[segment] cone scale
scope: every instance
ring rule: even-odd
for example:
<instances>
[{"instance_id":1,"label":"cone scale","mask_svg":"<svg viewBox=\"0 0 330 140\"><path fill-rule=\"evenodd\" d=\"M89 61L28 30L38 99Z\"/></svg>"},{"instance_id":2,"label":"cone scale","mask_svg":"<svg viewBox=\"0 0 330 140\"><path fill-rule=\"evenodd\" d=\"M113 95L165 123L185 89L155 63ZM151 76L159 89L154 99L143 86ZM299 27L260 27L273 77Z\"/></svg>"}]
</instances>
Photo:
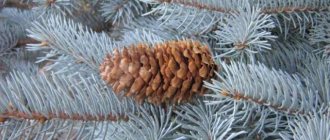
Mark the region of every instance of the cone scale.
<instances>
[{"instance_id":1,"label":"cone scale","mask_svg":"<svg viewBox=\"0 0 330 140\"><path fill-rule=\"evenodd\" d=\"M208 80L212 78L217 67L207 46L204 46L197 41L185 40L180 41L172 41L161 43L151 47L145 44L141 44L124 48L120 51L115 49L112 54L108 54L104 61L100 66L100 74L103 80L107 82L107 84L111 85L116 94L124 93L124 95L134 97L137 102L141 103L145 101L154 104L159 105L164 103L177 104L190 101L195 95L203 95L206 90L202 85L204 80Z\"/></svg>"}]
</instances>

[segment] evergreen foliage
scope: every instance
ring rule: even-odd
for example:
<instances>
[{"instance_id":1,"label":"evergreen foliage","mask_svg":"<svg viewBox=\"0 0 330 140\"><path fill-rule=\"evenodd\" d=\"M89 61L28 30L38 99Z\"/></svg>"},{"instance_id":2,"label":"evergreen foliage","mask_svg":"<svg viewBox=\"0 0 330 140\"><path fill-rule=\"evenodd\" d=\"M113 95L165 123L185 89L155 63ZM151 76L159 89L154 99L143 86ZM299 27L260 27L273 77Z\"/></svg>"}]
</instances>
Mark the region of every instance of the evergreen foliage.
<instances>
[{"instance_id":1,"label":"evergreen foliage","mask_svg":"<svg viewBox=\"0 0 330 140\"><path fill-rule=\"evenodd\" d=\"M179 140L194 139L222 140L237 139L330 140L330 4L330 0L0 0L0 139L144 139L148 140L173 139ZM113 54L114 50L143 43L152 46L169 40L196 40L209 47L213 59L219 68L211 81L203 81L203 86L209 90L202 96L194 96L192 101L175 105L169 104L154 105L147 102L138 103L133 98L115 94L112 88L100 76L99 68L107 54Z\"/></svg>"}]
</instances>

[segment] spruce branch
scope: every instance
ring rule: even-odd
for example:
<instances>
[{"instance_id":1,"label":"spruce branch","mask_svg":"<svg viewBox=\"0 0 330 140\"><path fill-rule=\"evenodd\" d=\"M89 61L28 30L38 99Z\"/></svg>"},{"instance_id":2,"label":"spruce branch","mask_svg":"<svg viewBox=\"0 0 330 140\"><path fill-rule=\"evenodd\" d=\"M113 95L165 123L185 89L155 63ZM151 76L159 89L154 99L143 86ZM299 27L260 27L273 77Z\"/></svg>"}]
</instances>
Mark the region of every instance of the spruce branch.
<instances>
[{"instance_id":1,"label":"spruce branch","mask_svg":"<svg viewBox=\"0 0 330 140\"><path fill-rule=\"evenodd\" d=\"M184 7L180 5L166 4L160 4L149 12L144 15L156 15L160 18L157 19L163 22L159 25L163 26L177 30L180 34L184 35L193 36L198 36L202 35L211 31L215 28L216 23L222 19L223 15L222 13L213 13L205 10L203 11L197 9L191 8L185 8L185 12L181 11Z\"/></svg>"},{"instance_id":2,"label":"spruce branch","mask_svg":"<svg viewBox=\"0 0 330 140\"><path fill-rule=\"evenodd\" d=\"M104 0L96 0L92 1L83 0L79 1L71 1L74 5L74 7L78 7L73 10L71 10L72 14L65 15L76 22L82 23L82 24L87 26L91 28L96 32L108 31L113 25L110 23L104 22L107 20L102 16L102 12L100 11L99 10L102 5L102 1Z\"/></svg>"},{"instance_id":3,"label":"spruce branch","mask_svg":"<svg viewBox=\"0 0 330 140\"><path fill-rule=\"evenodd\" d=\"M45 115L37 112L34 112L28 113L16 111L13 107L10 106L11 109L5 112L2 112L0 116L0 120L3 120L0 122L4 122L8 119L25 120L33 120L43 123L46 121L57 119L65 120L84 121L118 121L122 120L127 121L129 117L125 116L115 116L111 114L110 114L106 116L98 115L100 116L95 116L88 114L81 115L79 114L72 114L68 115L68 114L64 112L60 112L57 114L52 114L50 113Z\"/></svg>"},{"instance_id":4,"label":"spruce branch","mask_svg":"<svg viewBox=\"0 0 330 140\"><path fill-rule=\"evenodd\" d=\"M162 23L160 25L165 27L170 28L177 30L180 35L188 36L193 38L202 36L216 29L216 24L221 21L226 14L219 12L211 12L205 9L199 9L192 7L182 5L178 4L168 3L160 3L156 1L150 0L141 0L147 3L158 4L150 11L143 15L157 15ZM229 3L222 1L213 2L211 1L205 1L203 2L212 5L217 5L230 6ZM232 4L235 6L240 6L242 3L238 1L236 3L235 0ZM184 11L181 9L185 9Z\"/></svg>"},{"instance_id":5,"label":"spruce branch","mask_svg":"<svg viewBox=\"0 0 330 140\"><path fill-rule=\"evenodd\" d=\"M150 16L140 16L135 18L130 22L122 26L114 26L108 31L108 35L115 40L120 42L119 44L123 46L128 46L132 44L137 44L142 42L147 43L154 44L166 41L167 40L173 40L183 38L178 35L176 30L172 29L161 26L158 26L162 23L155 18L156 17Z\"/></svg>"},{"instance_id":6,"label":"spruce branch","mask_svg":"<svg viewBox=\"0 0 330 140\"><path fill-rule=\"evenodd\" d=\"M12 72L5 80L1 80L0 93L1 97L0 101L0 117L3 119L26 119L37 120L43 122L54 119L63 119L87 121L103 121L123 119L127 119L127 113L136 109L134 103L127 99L120 99L112 93L111 89L108 89L100 79L92 75L89 77L78 76L69 78L59 75L55 75L47 76L43 74L40 74L33 76L17 72Z\"/></svg>"},{"instance_id":7,"label":"spruce branch","mask_svg":"<svg viewBox=\"0 0 330 140\"><path fill-rule=\"evenodd\" d=\"M7 52L1 55L2 65L3 67L0 68L1 70L2 68L3 72L1 75L4 76L1 78L5 78L10 72L15 71L23 72L27 74L37 74L39 70L39 65L37 65L33 62L37 59L33 58L38 55L39 55L39 52L28 52L21 48L16 48L18 49L13 49L13 51Z\"/></svg>"},{"instance_id":8,"label":"spruce branch","mask_svg":"<svg viewBox=\"0 0 330 140\"><path fill-rule=\"evenodd\" d=\"M191 23L198 24L193 27L197 27L201 29L195 35L200 35L211 31L215 28L214 24L218 22L222 22L221 17L224 17L229 14L238 12L239 10L235 7L246 7L243 5L248 4L254 7L260 8L260 12L263 14L271 15L275 23L276 27L278 27L285 36L288 35L289 30L298 28L301 34L306 34L306 30L315 23L319 13L325 12L329 11L328 7L330 2L327 0L295 1L280 1L272 0L268 1L246 0L224 0L220 1L216 0L194 0L190 1L178 0L142 0L142 1L153 4L160 4L149 13L161 14L160 20L164 20L164 25L175 25L172 23L177 22L176 26L177 25L181 25L177 28L184 27L181 32L185 33L187 30L192 28ZM179 11L182 7L186 7L185 15ZM201 24L205 17L210 18L205 22L209 24ZM200 22L201 17L203 17L201 21ZM177 17L181 17L181 19ZM192 17L199 17L195 18Z\"/></svg>"},{"instance_id":9,"label":"spruce branch","mask_svg":"<svg viewBox=\"0 0 330 140\"><path fill-rule=\"evenodd\" d=\"M212 98L205 98L203 103L210 107L218 106L219 109L216 113L225 117L226 118L234 118L235 121L232 124L231 128L231 133L235 133L240 131L244 131L245 133L238 136L236 139L277 139L282 137L281 133L290 133L288 126L288 122L295 119L295 115L284 113L279 111L275 111L267 106L262 106L262 105L249 102L245 102L240 100L234 100L230 98L219 98L218 95L211 94L206 96ZM198 130L204 130L204 128L198 128ZM188 118L187 116L183 116L183 118ZM211 120L207 116L207 120ZM193 120L193 123L198 121ZM202 124L197 126L203 126ZM194 106L190 108L195 108Z\"/></svg>"},{"instance_id":10,"label":"spruce branch","mask_svg":"<svg viewBox=\"0 0 330 140\"><path fill-rule=\"evenodd\" d=\"M243 105L246 103L241 103L244 108L244 106L246 107L241 110L247 109L249 113L245 113L249 115L244 119L248 120L242 125L238 123L235 127L235 128L239 128L249 132L248 133L247 137L255 139L273 139L280 138L281 136L279 132L288 132L288 122L293 118L295 118L283 113L275 112L266 107L262 107L253 105L251 104L247 105Z\"/></svg>"},{"instance_id":11,"label":"spruce branch","mask_svg":"<svg viewBox=\"0 0 330 140\"><path fill-rule=\"evenodd\" d=\"M241 117L245 115L236 112L236 113L240 115L235 115L236 106L232 106L232 102L223 102L223 104L211 105L207 105L201 98L196 102L191 104L187 104L180 106L175 111L179 117L178 122L183 129L179 135L188 139L206 139L210 140L223 139L233 139L243 135L247 133L246 131L242 130L235 130L235 123L237 123L235 117Z\"/></svg>"},{"instance_id":12,"label":"spruce branch","mask_svg":"<svg viewBox=\"0 0 330 140\"><path fill-rule=\"evenodd\" d=\"M269 11L265 11L266 13L269 12L275 11L275 13L271 13L273 19L276 25L284 36L288 36L290 34L291 30L297 30L298 28L299 33L303 35L304 35L308 34L306 33L307 29L312 28L318 21L318 19L322 13L330 12L329 11L330 0L320 0L298 1L279 1L271 0L269 1L253 1L256 3L261 6L262 9L272 9Z\"/></svg>"},{"instance_id":13,"label":"spruce branch","mask_svg":"<svg viewBox=\"0 0 330 140\"><path fill-rule=\"evenodd\" d=\"M323 12L325 13L320 13L320 16L316 19L318 19L318 21L314 27L310 30L309 39L310 40L312 44L323 43L328 43L329 45L330 41L329 35L330 33L330 24L329 26L330 18L330 13L328 12Z\"/></svg>"},{"instance_id":14,"label":"spruce branch","mask_svg":"<svg viewBox=\"0 0 330 140\"><path fill-rule=\"evenodd\" d=\"M314 110L318 108L318 102L319 96L315 94L309 89L303 86L302 79L296 75L291 75L287 73L280 70L269 69L265 66L261 64L247 64L234 62L230 65L222 63L220 64L223 68L224 75L217 75L221 80L212 80L212 83L205 83L206 87L212 90L216 93L216 97L221 98L228 98L234 100L246 102L251 102L261 106L267 106L276 111L284 112L290 114L305 114Z\"/></svg>"},{"instance_id":15,"label":"spruce branch","mask_svg":"<svg viewBox=\"0 0 330 140\"><path fill-rule=\"evenodd\" d=\"M25 30L27 26L28 27L29 27L31 22L35 20L40 16L42 12L34 9L30 10L21 10L13 8L5 8L1 10L0 15L2 23L3 24L14 26L10 28L13 28L17 30ZM20 31L23 32L25 31Z\"/></svg>"},{"instance_id":16,"label":"spruce branch","mask_svg":"<svg viewBox=\"0 0 330 140\"><path fill-rule=\"evenodd\" d=\"M20 2L23 3L34 3L34 5L33 9L21 11L22 10L17 10L20 12L11 11L11 17L16 17L12 19L14 19L19 22L16 23L22 23L18 17L20 18L24 17L25 18L34 15L30 13L36 13L40 14L37 16L42 16L46 17L50 14L61 14L74 20L74 21L82 23L90 27L95 31L100 32L107 29L110 25L106 23L104 23L105 20L97 10L101 5L100 0L92 1L87 1L81 0L83 1L61 0L33 0L35 1L25 2ZM28 13L23 16L21 16L15 13ZM6 8L4 9L8 9L10 8ZM18 9L13 9L16 10ZM24 30L26 29L25 27Z\"/></svg>"},{"instance_id":17,"label":"spruce branch","mask_svg":"<svg viewBox=\"0 0 330 140\"><path fill-rule=\"evenodd\" d=\"M44 65L45 66L41 67L40 71L45 73L50 72L54 73L55 74L67 75L69 77L75 77L77 76L77 72L79 72L80 75L89 75L91 71L95 71L81 61L77 61L76 59L71 56L60 54L60 52L53 51L49 51L45 56L39 57L36 63L44 63Z\"/></svg>"},{"instance_id":18,"label":"spruce branch","mask_svg":"<svg viewBox=\"0 0 330 140\"><path fill-rule=\"evenodd\" d=\"M100 5L102 5L100 10L102 13L102 17L103 15L106 19L106 21L110 21L110 19L113 24L126 24L136 17L140 15L148 9L146 4L142 3L138 0L106 0Z\"/></svg>"},{"instance_id":19,"label":"spruce branch","mask_svg":"<svg viewBox=\"0 0 330 140\"><path fill-rule=\"evenodd\" d=\"M0 53L2 53L11 49L15 47L25 46L26 44L24 43L35 42L31 39L26 38L26 34L25 29L30 26L32 21L36 20L37 18L40 14L40 12L34 10L30 11L21 11L16 9L10 8L6 8L1 10L0 15Z\"/></svg>"},{"instance_id":20,"label":"spruce branch","mask_svg":"<svg viewBox=\"0 0 330 140\"><path fill-rule=\"evenodd\" d=\"M253 0L249 0L249 3L258 5L262 7L261 12L265 14L283 13L304 12L308 12L313 11L317 12L328 11L329 1L330 0L313 0L310 2L304 2L306 1L300 2L294 2L290 3L289 1L285 1L281 2L275 0L261 1ZM223 13L227 13L236 12L235 8L225 6L221 3L229 3L225 5L229 5L237 3L236 2L232 0L225 0L224 2L215 0L208 1L202 0L194 0L190 1L180 0L143 0L141 1L156 3L163 3L174 4L183 5L189 7L193 7L199 9L205 9L210 11L214 11Z\"/></svg>"},{"instance_id":21,"label":"spruce branch","mask_svg":"<svg viewBox=\"0 0 330 140\"><path fill-rule=\"evenodd\" d=\"M64 53L73 57L78 61L82 61L93 69L97 71L99 65L103 60L107 52L112 52L113 48L117 48L116 45L104 32L100 33L96 33L91 29L78 23L74 23L73 21L62 16L55 16L53 15L46 19L43 19L39 22L33 22L32 27L28 30L29 34L28 36L32 38L41 42L46 42L51 48ZM42 44L31 44L29 49L41 49Z\"/></svg>"},{"instance_id":22,"label":"spruce branch","mask_svg":"<svg viewBox=\"0 0 330 140\"><path fill-rule=\"evenodd\" d=\"M138 29L129 30L124 33L122 39L119 44L123 45L124 46L128 46L133 44L137 44L143 42L145 42L149 44L154 44L152 45L159 43L164 42L167 40L175 40L175 38L168 33L164 32L161 34L157 34L152 31L153 30L141 28L143 29L136 28Z\"/></svg>"},{"instance_id":23,"label":"spruce branch","mask_svg":"<svg viewBox=\"0 0 330 140\"><path fill-rule=\"evenodd\" d=\"M72 11L77 10L79 7L71 0L33 0L34 3L36 3L36 5L35 9L42 11L44 11L44 13L60 13L64 15L68 15L66 14L73 15L72 12Z\"/></svg>"},{"instance_id":24,"label":"spruce branch","mask_svg":"<svg viewBox=\"0 0 330 140\"><path fill-rule=\"evenodd\" d=\"M25 10L37 9L41 11L48 12L48 10L54 12L54 11L58 11L64 14L66 12L70 13L71 9L69 9L74 7L74 6L71 0L5 0L1 3L0 7L12 7L20 9L27 9Z\"/></svg>"},{"instance_id":25,"label":"spruce branch","mask_svg":"<svg viewBox=\"0 0 330 140\"><path fill-rule=\"evenodd\" d=\"M222 115L226 118L234 118L235 121L233 122L231 127L232 129L231 131L235 133L241 131L247 132L241 135L236 139L244 138L242 139L273 139L281 137L278 132L288 132L288 121L295 117L287 116L287 114L274 111L265 106L261 106L257 104L239 101L228 98L223 98L219 99L216 95L206 95L212 98L206 98L204 101L206 105L218 106L219 110L217 112L218 115ZM202 128L198 130L203 130ZM188 117L183 117L186 118Z\"/></svg>"},{"instance_id":26,"label":"spruce branch","mask_svg":"<svg viewBox=\"0 0 330 140\"><path fill-rule=\"evenodd\" d=\"M330 104L330 65L325 58L319 57L321 56L310 55L306 55L307 59L303 59L303 60L302 64L298 67L298 69L301 74L305 79L304 81L308 87L317 93L320 97L319 101L321 105L329 106Z\"/></svg>"},{"instance_id":27,"label":"spruce branch","mask_svg":"<svg viewBox=\"0 0 330 140\"><path fill-rule=\"evenodd\" d=\"M309 140L311 139L322 140L322 139L326 140L330 139L330 133L329 135L330 129L330 122L329 118L330 118L329 114L318 113L314 112L304 116L299 116L294 120L290 122L289 127L289 128L293 134L292 135L283 133L282 136L283 139Z\"/></svg>"},{"instance_id":28,"label":"spruce branch","mask_svg":"<svg viewBox=\"0 0 330 140\"><path fill-rule=\"evenodd\" d=\"M233 11L235 10L231 9L231 6L239 5L242 1L238 1L228 0L222 1L210 0L212 1L196 0L189 1L181 0L140 0L148 3L155 4L178 5L182 5L188 7L192 7L198 9L204 10L215 11L221 13L229 13Z\"/></svg>"},{"instance_id":29,"label":"spruce branch","mask_svg":"<svg viewBox=\"0 0 330 140\"><path fill-rule=\"evenodd\" d=\"M330 70L328 56L330 48L328 33L330 0L166 0L78 0L0 0L0 138L7 139L179 139L329 139L329 132ZM205 87L212 89L206 97L195 98L190 103L174 106L156 106L145 103L139 105L133 100L114 93L115 87L111 89L99 76L99 67L107 54L116 55L115 49L126 51L123 47L137 45L142 42L151 49L157 48L157 44L178 39L187 38L208 44L214 54L227 62L220 62L218 77L211 82L204 81ZM205 68L197 67L200 61L206 62L203 57L191 59L177 56L189 56L191 52L201 52L197 49L182 49L183 53L174 53L182 44L174 49L166 49L170 54L161 52L159 56L165 56L166 61L173 60L171 65L157 63L157 67L166 66L166 74L174 77L191 76L192 71L205 76ZM192 92L188 94L177 94L180 88L167 92L159 92L169 97L178 99L190 96L192 93L201 94L204 92ZM146 81L156 76L145 76L152 71L146 64L147 71L140 70L134 75ZM116 63L122 68L120 72L125 72L130 65L125 62L132 57L122 57ZM183 85L183 79L166 81L172 88ZM126 80L127 73L121 74L115 82L125 84L135 80ZM135 59L140 65L154 55L138 50L146 59ZM195 90L188 78L184 90ZM144 94L147 90L142 88L139 98L156 94ZM181 61L194 63L188 67ZM229 60L228 56L241 56ZM115 76L103 74L105 78ZM197 79L201 83L197 86L201 88L203 82ZM213 57L209 52L205 56ZM113 33L120 37L113 38ZM152 85L146 82L145 87ZM322 56L317 51L322 52ZM180 73L176 70L181 69Z\"/></svg>"},{"instance_id":30,"label":"spruce branch","mask_svg":"<svg viewBox=\"0 0 330 140\"><path fill-rule=\"evenodd\" d=\"M255 55L247 59L246 61L250 62L254 62L251 60L254 60L263 64L270 68L276 69L278 70L282 70L290 74L300 73L299 67L303 66L305 62L304 61L307 57L314 56L313 52L315 49L314 47L310 45L309 41L302 37L298 35L299 36L291 36L286 38L279 36L279 38L274 41L270 41L271 47L272 45L272 50L262 53L262 55Z\"/></svg>"},{"instance_id":31,"label":"spruce branch","mask_svg":"<svg viewBox=\"0 0 330 140\"><path fill-rule=\"evenodd\" d=\"M12 120L10 119L0 125L1 129L0 130L0 134L1 138L10 139L91 139L96 138L98 134L96 130L98 127L96 126L104 126L106 125L105 129L111 131L113 127L109 126L110 122L87 122L67 120L53 120L42 123L32 120Z\"/></svg>"},{"instance_id":32,"label":"spruce branch","mask_svg":"<svg viewBox=\"0 0 330 140\"><path fill-rule=\"evenodd\" d=\"M9 50L14 47L17 43L18 41L18 37L12 30L8 29L7 30L1 31L0 32L0 54L5 52ZM5 29L1 27L4 27L0 25L0 28Z\"/></svg>"},{"instance_id":33,"label":"spruce branch","mask_svg":"<svg viewBox=\"0 0 330 140\"><path fill-rule=\"evenodd\" d=\"M3 8L11 8L26 9L31 9L36 6L36 4L32 2L24 2L21 0L1 0L0 3L0 9Z\"/></svg>"},{"instance_id":34,"label":"spruce branch","mask_svg":"<svg viewBox=\"0 0 330 140\"><path fill-rule=\"evenodd\" d=\"M164 108L160 107L153 106L147 105L148 106L143 105L145 106L140 106L139 113L132 113L127 116L130 118L128 122L120 122L113 125L117 128L117 132L113 134L114 135L106 138L111 139L115 139L113 138L122 139L146 139L150 140L169 139L175 139L179 137L176 135L176 131L177 131L180 125L176 123L177 117L173 115L173 109L174 108L170 107L165 110Z\"/></svg>"},{"instance_id":35,"label":"spruce branch","mask_svg":"<svg viewBox=\"0 0 330 140\"><path fill-rule=\"evenodd\" d=\"M215 31L215 36L218 41L219 39L219 48L214 48L221 51L225 52L224 53L215 57L234 56L239 56L241 57L245 55L249 55L255 53L261 52L265 50L269 50L271 45L268 41L273 40L277 37L273 35L269 30L275 27L274 22L270 19L270 15L267 15L260 13L260 9L251 7L248 3L246 7L242 7L238 8L238 13L233 13L229 16L224 18L225 23L219 23L218 30Z\"/></svg>"},{"instance_id":36,"label":"spruce branch","mask_svg":"<svg viewBox=\"0 0 330 140\"><path fill-rule=\"evenodd\" d=\"M151 16L142 16L136 18L129 23L130 24L125 25L124 29L125 33L122 35L121 44L126 44L128 45L133 44L137 44L140 42L147 42L153 44L161 42L168 40L173 40L182 38L184 37L179 36L176 30L172 28L168 28L163 26L159 26L162 22L158 20L155 17Z\"/></svg>"}]
</instances>

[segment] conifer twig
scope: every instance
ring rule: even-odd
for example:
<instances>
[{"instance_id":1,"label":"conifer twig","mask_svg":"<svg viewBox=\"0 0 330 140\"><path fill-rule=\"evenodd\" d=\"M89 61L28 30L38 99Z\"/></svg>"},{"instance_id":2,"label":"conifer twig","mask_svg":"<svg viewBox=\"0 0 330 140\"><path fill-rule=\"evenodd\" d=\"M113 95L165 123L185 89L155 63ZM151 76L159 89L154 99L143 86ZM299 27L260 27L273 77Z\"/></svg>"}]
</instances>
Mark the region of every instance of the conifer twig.
<instances>
[{"instance_id":1,"label":"conifer twig","mask_svg":"<svg viewBox=\"0 0 330 140\"><path fill-rule=\"evenodd\" d=\"M237 101L254 103L260 106L266 106L276 111L283 112L294 115L301 114L305 115L307 113L311 111L315 108L319 108L318 104L318 100L319 96L313 93L313 91L305 88L301 82L301 78L296 75L291 75L285 72L278 70L271 69L261 64L251 64L237 63L233 62L229 65L225 64L226 63L221 63L222 69L222 75L218 74L219 80L212 80L212 83L205 82L204 86L212 90L217 94L213 97L220 98L226 98Z\"/></svg>"},{"instance_id":2,"label":"conifer twig","mask_svg":"<svg viewBox=\"0 0 330 140\"><path fill-rule=\"evenodd\" d=\"M233 11L233 9L231 9L219 7L214 6L200 3L196 2L192 2L183 0L157 0L158 2L163 3L170 3L179 4L191 7L194 7L198 9L206 9L211 11L215 11L223 13L229 13Z\"/></svg>"},{"instance_id":3,"label":"conifer twig","mask_svg":"<svg viewBox=\"0 0 330 140\"><path fill-rule=\"evenodd\" d=\"M287 7L271 8L267 8L261 9L261 12L267 14L285 13L301 12L305 12L312 11L316 12L329 11L328 7L327 6L321 7L305 7L307 6L301 7L295 7L285 6Z\"/></svg>"},{"instance_id":4,"label":"conifer twig","mask_svg":"<svg viewBox=\"0 0 330 140\"><path fill-rule=\"evenodd\" d=\"M4 2L2 1L4 0L1 0L0 3L0 8L7 7L14 7L20 9L31 9L36 6L36 3L31 2L29 3L25 3L21 2L18 0L8 0Z\"/></svg>"},{"instance_id":5,"label":"conifer twig","mask_svg":"<svg viewBox=\"0 0 330 140\"><path fill-rule=\"evenodd\" d=\"M300 112L299 110L284 108L280 106L282 105L273 105L266 102L268 101L264 100L263 100L255 98L248 96L243 96L245 95L237 91L234 92L234 94L230 94L229 91L225 90L223 90L218 94L222 94L220 95L231 98L235 100L240 100L251 101L255 103L260 105L264 105L269 107L275 110L285 112L286 110L288 114L300 114L304 115L306 113L304 112Z\"/></svg>"},{"instance_id":6,"label":"conifer twig","mask_svg":"<svg viewBox=\"0 0 330 140\"><path fill-rule=\"evenodd\" d=\"M262 8L261 11L262 13L267 14L285 13L300 12L314 11L316 12L327 11L329 10L327 5L322 7L316 7L298 6L292 6L294 7L288 6L275 8L271 8L267 7L268 8ZM193 7L199 9L205 9L222 13L228 13L235 12L235 10L233 9L221 7L213 6L214 5L203 4L198 2L194 2L182 0L155 0L161 3L167 3L180 4L186 6Z\"/></svg>"},{"instance_id":7,"label":"conifer twig","mask_svg":"<svg viewBox=\"0 0 330 140\"><path fill-rule=\"evenodd\" d=\"M48 120L57 119L70 120L89 121L117 121L121 120L128 121L128 116L121 116L117 117L117 116L111 114L105 115L100 115L96 116L94 115L90 115L70 114L70 115L64 112L56 114L50 113L46 115L36 112L27 113L14 110L11 111L3 112L0 114L0 123L5 121L8 119L21 119L36 120L42 123Z\"/></svg>"},{"instance_id":8,"label":"conifer twig","mask_svg":"<svg viewBox=\"0 0 330 140\"><path fill-rule=\"evenodd\" d=\"M16 47L19 47L24 46L28 44L37 44L42 43L32 38L28 37L29 38L22 38L17 41Z\"/></svg>"}]
</instances>

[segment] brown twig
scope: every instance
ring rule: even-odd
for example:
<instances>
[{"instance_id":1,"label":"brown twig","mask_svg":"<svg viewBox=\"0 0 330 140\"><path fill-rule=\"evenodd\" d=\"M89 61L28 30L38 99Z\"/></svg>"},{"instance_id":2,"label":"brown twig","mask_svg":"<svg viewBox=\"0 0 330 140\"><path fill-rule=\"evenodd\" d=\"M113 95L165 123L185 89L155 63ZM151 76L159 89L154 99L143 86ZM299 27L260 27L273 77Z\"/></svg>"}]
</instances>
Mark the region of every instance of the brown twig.
<instances>
[{"instance_id":1,"label":"brown twig","mask_svg":"<svg viewBox=\"0 0 330 140\"><path fill-rule=\"evenodd\" d=\"M171 3L185 5L185 6L194 7L198 9L206 9L211 11L215 11L223 13L228 13L234 11L231 9L224 8L220 7L217 7L205 4L195 2L191 2L183 0L158 0L158 2L165 3Z\"/></svg>"},{"instance_id":2,"label":"brown twig","mask_svg":"<svg viewBox=\"0 0 330 140\"><path fill-rule=\"evenodd\" d=\"M16 48L27 45L28 44L37 44L42 42L36 40L32 38L27 37L29 38L23 38L19 39L16 45Z\"/></svg>"},{"instance_id":3,"label":"brown twig","mask_svg":"<svg viewBox=\"0 0 330 140\"><path fill-rule=\"evenodd\" d=\"M301 7L292 7L286 6L288 7L269 8L268 7L260 10L262 11L260 12L267 14L285 13L300 12L314 11L316 12L327 11L329 10L327 6L321 7L305 7L307 6ZM196 2L191 2L183 0L158 0L158 2L165 3L170 3L179 4L187 6L192 7L199 9L204 9L208 10L213 11L224 13L236 12L234 9L219 7L211 5L204 4Z\"/></svg>"},{"instance_id":4,"label":"brown twig","mask_svg":"<svg viewBox=\"0 0 330 140\"><path fill-rule=\"evenodd\" d=\"M232 94L228 93L230 92L226 90L223 90L219 93L223 96L225 96L231 98L235 100L240 100L251 101L255 103L260 105L264 105L274 109L274 110L286 112L289 114L306 114L305 112L301 112L298 110L290 109L281 107L281 105L276 105L268 104L266 100L260 100L262 99L246 96L243 94L237 91L236 91Z\"/></svg>"},{"instance_id":5,"label":"brown twig","mask_svg":"<svg viewBox=\"0 0 330 140\"><path fill-rule=\"evenodd\" d=\"M24 3L19 1L20 0L9 0L5 2L0 1L0 8L5 7L13 7L21 9L31 9L36 6L36 4L32 2L28 3Z\"/></svg>"},{"instance_id":6,"label":"brown twig","mask_svg":"<svg viewBox=\"0 0 330 140\"><path fill-rule=\"evenodd\" d=\"M26 3L22 2L21 2L18 0L9 0L5 2L0 1L1 5L0 4L0 8L5 7L14 7L20 9L32 9L34 7L38 6L37 3L33 2ZM45 4L48 6L49 6L57 1L55 0L47 0Z\"/></svg>"},{"instance_id":7,"label":"brown twig","mask_svg":"<svg viewBox=\"0 0 330 140\"><path fill-rule=\"evenodd\" d=\"M4 122L8 119L22 119L35 120L40 122L41 123L42 123L48 120L57 119L69 120L88 121L120 121L118 120L128 121L128 116L124 115L120 116L116 116L112 114L106 115L98 115L98 116L86 114L87 115L73 114L69 114L62 112L57 114L51 113L46 114L48 115L44 115L42 114L37 112L27 113L14 110L12 110L10 111L4 112L0 114L0 123L3 122Z\"/></svg>"},{"instance_id":8,"label":"brown twig","mask_svg":"<svg viewBox=\"0 0 330 140\"><path fill-rule=\"evenodd\" d=\"M281 7L279 8L266 8L261 10L262 12L263 13L268 14L285 13L302 12L312 11L317 12L328 11L328 7L316 7L318 8L314 7Z\"/></svg>"}]
</instances>

